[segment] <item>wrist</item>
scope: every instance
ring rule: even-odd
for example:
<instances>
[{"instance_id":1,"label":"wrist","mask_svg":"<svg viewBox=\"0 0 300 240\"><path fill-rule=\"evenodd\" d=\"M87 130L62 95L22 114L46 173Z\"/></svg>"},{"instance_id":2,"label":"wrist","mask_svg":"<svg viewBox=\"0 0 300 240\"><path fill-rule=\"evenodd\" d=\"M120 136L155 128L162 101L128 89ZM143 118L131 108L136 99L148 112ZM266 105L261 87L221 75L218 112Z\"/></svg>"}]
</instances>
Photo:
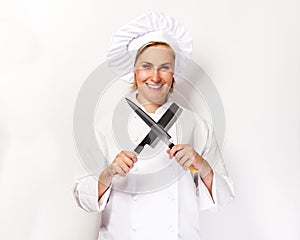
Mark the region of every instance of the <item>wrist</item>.
<instances>
[{"instance_id":1,"label":"wrist","mask_svg":"<svg viewBox=\"0 0 300 240\"><path fill-rule=\"evenodd\" d=\"M211 178L210 177L213 173L212 169L209 164L206 160L204 160L200 170L199 171L199 176L203 179L207 178L207 177Z\"/></svg>"},{"instance_id":2,"label":"wrist","mask_svg":"<svg viewBox=\"0 0 300 240\"><path fill-rule=\"evenodd\" d=\"M109 168L111 167L108 167L100 174L99 179L105 180L108 181L106 180L111 180L113 177L114 176L111 169Z\"/></svg>"},{"instance_id":3,"label":"wrist","mask_svg":"<svg viewBox=\"0 0 300 240\"><path fill-rule=\"evenodd\" d=\"M199 173L202 171L203 165L205 160L198 154L196 154L194 163L192 165L196 168Z\"/></svg>"},{"instance_id":4,"label":"wrist","mask_svg":"<svg viewBox=\"0 0 300 240\"><path fill-rule=\"evenodd\" d=\"M195 164L193 164L198 170L199 175L201 178L205 178L206 176L211 174L212 172L212 170L208 162L198 154L197 153Z\"/></svg>"}]
</instances>

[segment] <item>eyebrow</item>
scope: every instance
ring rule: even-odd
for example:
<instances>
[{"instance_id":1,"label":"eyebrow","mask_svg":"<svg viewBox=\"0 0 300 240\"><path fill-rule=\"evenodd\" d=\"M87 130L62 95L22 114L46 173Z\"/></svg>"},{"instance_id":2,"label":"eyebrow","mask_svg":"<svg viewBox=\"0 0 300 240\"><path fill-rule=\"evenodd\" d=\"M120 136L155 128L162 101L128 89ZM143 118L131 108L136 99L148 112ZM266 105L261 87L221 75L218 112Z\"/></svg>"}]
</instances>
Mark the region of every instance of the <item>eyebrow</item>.
<instances>
[{"instance_id":1,"label":"eyebrow","mask_svg":"<svg viewBox=\"0 0 300 240\"><path fill-rule=\"evenodd\" d=\"M153 65L153 63L145 61L144 61L140 63L143 64L148 64ZM166 62L168 63L163 63L159 65L172 65L172 63Z\"/></svg>"}]
</instances>

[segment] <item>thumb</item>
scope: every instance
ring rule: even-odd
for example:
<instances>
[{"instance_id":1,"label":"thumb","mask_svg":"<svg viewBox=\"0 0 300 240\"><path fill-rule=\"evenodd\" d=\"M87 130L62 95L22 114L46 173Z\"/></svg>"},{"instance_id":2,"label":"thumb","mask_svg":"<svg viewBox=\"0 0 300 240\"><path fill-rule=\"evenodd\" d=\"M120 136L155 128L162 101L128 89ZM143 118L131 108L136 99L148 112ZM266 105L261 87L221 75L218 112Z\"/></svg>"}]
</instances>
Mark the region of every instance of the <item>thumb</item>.
<instances>
[{"instance_id":1,"label":"thumb","mask_svg":"<svg viewBox=\"0 0 300 240\"><path fill-rule=\"evenodd\" d=\"M170 159L172 158L171 154L171 150L170 149L166 149L168 150L166 151L169 156L169 160Z\"/></svg>"}]
</instances>

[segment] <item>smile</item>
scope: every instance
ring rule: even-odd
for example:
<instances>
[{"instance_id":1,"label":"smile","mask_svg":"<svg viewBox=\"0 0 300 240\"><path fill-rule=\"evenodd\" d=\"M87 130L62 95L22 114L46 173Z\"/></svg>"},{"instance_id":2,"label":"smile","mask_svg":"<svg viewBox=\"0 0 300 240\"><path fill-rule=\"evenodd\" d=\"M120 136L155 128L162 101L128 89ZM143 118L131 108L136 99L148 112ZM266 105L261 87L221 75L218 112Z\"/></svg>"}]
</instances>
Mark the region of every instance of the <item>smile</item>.
<instances>
[{"instance_id":1,"label":"smile","mask_svg":"<svg viewBox=\"0 0 300 240\"><path fill-rule=\"evenodd\" d=\"M163 84L158 84L160 85L156 84L152 84L146 83L147 86L152 89L158 89L162 88Z\"/></svg>"}]
</instances>

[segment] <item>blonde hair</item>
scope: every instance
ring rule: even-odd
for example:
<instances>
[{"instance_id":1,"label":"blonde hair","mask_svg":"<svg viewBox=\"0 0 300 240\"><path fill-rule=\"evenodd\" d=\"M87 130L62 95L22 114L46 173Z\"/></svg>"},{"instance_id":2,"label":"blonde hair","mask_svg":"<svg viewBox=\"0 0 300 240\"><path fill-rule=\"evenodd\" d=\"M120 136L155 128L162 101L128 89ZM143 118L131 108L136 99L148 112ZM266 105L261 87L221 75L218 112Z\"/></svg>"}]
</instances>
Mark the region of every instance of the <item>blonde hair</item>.
<instances>
[{"instance_id":1,"label":"blonde hair","mask_svg":"<svg viewBox=\"0 0 300 240\"><path fill-rule=\"evenodd\" d=\"M175 56L176 56L174 51L170 45L168 43L159 41L150 41L140 47L137 52L136 55L134 63L134 65L136 64L137 60L142 53L147 49L151 47L160 46L164 46L168 48L172 51L174 62L175 60ZM135 91L137 88L137 83L135 77L135 73L134 76L134 80L130 87L131 91ZM172 93L174 88L175 82L174 76L173 79L171 87L169 92Z\"/></svg>"}]
</instances>

